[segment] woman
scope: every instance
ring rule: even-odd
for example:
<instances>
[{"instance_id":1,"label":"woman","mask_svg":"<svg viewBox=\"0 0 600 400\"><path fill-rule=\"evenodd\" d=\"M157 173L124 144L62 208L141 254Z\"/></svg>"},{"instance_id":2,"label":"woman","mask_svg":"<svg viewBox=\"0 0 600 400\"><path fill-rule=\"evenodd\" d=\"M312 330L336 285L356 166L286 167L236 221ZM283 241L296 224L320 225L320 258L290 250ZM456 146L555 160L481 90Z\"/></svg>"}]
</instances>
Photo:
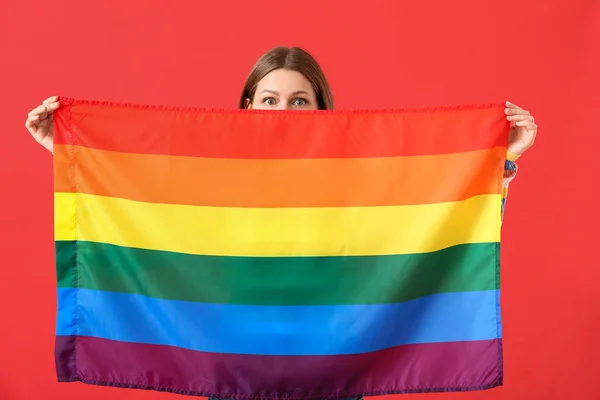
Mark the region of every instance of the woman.
<instances>
[{"instance_id":1,"label":"woman","mask_svg":"<svg viewBox=\"0 0 600 400\"><path fill-rule=\"evenodd\" d=\"M250 73L241 93L239 108L244 109L279 110L330 110L334 108L333 99L328 83L320 67L313 57L302 49L296 48L277 47L264 54L257 62ZM505 166L502 215L504 211L504 204L509 182L516 176L517 167L514 161L533 145L537 131L534 119L529 112L507 101L505 110L506 118L512 123L509 139L507 160ZM53 148L53 113L60 105L57 97L50 97L29 113L25 125L36 141L51 152Z\"/></svg>"}]
</instances>

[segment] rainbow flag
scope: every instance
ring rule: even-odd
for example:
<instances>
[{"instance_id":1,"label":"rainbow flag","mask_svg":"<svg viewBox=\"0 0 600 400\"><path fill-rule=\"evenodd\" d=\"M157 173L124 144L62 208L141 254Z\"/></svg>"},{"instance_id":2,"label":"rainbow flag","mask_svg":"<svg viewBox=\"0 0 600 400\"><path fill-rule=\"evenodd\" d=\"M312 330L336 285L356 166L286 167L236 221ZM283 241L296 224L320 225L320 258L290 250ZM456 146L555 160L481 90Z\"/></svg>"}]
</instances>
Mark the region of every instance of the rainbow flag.
<instances>
[{"instance_id":1,"label":"rainbow flag","mask_svg":"<svg viewBox=\"0 0 600 400\"><path fill-rule=\"evenodd\" d=\"M58 380L236 399L331 399L397 393L480 390L502 385L502 353L499 296L499 251L501 227L501 186L509 126L501 106L462 107L418 110L286 112L168 108L61 99L63 106L55 113L55 227L58 294L56 337L56 364Z\"/></svg>"}]
</instances>

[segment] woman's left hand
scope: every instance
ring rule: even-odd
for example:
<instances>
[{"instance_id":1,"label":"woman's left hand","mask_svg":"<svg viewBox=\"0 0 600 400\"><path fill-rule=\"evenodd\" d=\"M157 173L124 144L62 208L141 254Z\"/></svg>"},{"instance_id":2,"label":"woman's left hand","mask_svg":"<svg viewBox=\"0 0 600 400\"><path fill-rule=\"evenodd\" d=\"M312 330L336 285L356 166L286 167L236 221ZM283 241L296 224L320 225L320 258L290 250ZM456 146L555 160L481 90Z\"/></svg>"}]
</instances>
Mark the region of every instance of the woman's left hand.
<instances>
[{"instance_id":1,"label":"woman's left hand","mask_svg":"<svg viewBox=\"0 0 600 400\"><path fill-rule=\"evenodd\" d=\"M508 142L508 150L518 156L522 155L525 151L533 145L537 134L537 126L533 117L530 112L521 108L520 107L509 102L506 102L505 114L507 115L507 120L511 122L511 125Z\"/></svg>"}]
</instances>

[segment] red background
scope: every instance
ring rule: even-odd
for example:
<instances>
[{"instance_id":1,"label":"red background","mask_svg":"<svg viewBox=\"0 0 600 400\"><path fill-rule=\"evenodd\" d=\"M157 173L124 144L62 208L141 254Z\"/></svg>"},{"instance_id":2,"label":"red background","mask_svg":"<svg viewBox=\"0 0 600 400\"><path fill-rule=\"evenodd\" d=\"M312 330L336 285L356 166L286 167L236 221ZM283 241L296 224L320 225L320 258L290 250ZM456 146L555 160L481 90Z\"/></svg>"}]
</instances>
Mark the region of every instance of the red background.
<instances>
[{"instance_id":1,"label":"red background","mask_svg":"<svg viewBox=\"0 0 600 400\"><path fill-rule=\"evenodd\" d=\"M540 128L535 146L520 161L520 173L511 187L503 235L502 297L505 344L505 386L491 391L459 394L416 395L416 398L471 399L600 399L600 367L598 263L594 247L600 222L593 192L598 181L598 135L600 24L600 1L518 0L489 1L373 0L336 2L322 0L284 1L118 0L89 1L75 0L0 0L0 112L3 128L0 149L0 399L180 399L172 394L56 383L53 354L55 291L51 155L34 142L23 126L27 112L53 93L87 99L193 106L235 107L245 77L261 52L280 44L304 46L318 58L331 82L338 108L368 108L466 104L510 100L532 112Z\"/></svg>"}]
</instances>

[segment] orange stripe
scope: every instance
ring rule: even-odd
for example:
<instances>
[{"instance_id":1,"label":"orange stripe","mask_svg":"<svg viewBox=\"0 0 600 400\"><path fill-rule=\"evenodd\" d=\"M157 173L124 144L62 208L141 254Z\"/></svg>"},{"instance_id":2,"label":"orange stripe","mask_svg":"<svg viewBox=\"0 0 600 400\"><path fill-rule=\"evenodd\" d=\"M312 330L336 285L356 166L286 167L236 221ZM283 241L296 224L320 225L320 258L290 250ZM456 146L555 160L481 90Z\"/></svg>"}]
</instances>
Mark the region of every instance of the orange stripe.
<instances>
[{"instance_id":1,"label":"orange stripe","mask_svg":"<svg viewBox=\"0 0 600 400\"><path fill-rule=\"evenodd\" d=\"M231 207L331 207L404 205L427 204L462 200L476 195L501 193L502 168L506 150L502 147L465 153L412 157L321 159L225 159L119 153L76 146L56 145L54 154L56 166L69 163L69 152L73 151L77 161L77 188L71 184L68 174L57 174L55 181L55 192L77 192L147 202L174 204Z\"/></svg>"}]
</instances>

